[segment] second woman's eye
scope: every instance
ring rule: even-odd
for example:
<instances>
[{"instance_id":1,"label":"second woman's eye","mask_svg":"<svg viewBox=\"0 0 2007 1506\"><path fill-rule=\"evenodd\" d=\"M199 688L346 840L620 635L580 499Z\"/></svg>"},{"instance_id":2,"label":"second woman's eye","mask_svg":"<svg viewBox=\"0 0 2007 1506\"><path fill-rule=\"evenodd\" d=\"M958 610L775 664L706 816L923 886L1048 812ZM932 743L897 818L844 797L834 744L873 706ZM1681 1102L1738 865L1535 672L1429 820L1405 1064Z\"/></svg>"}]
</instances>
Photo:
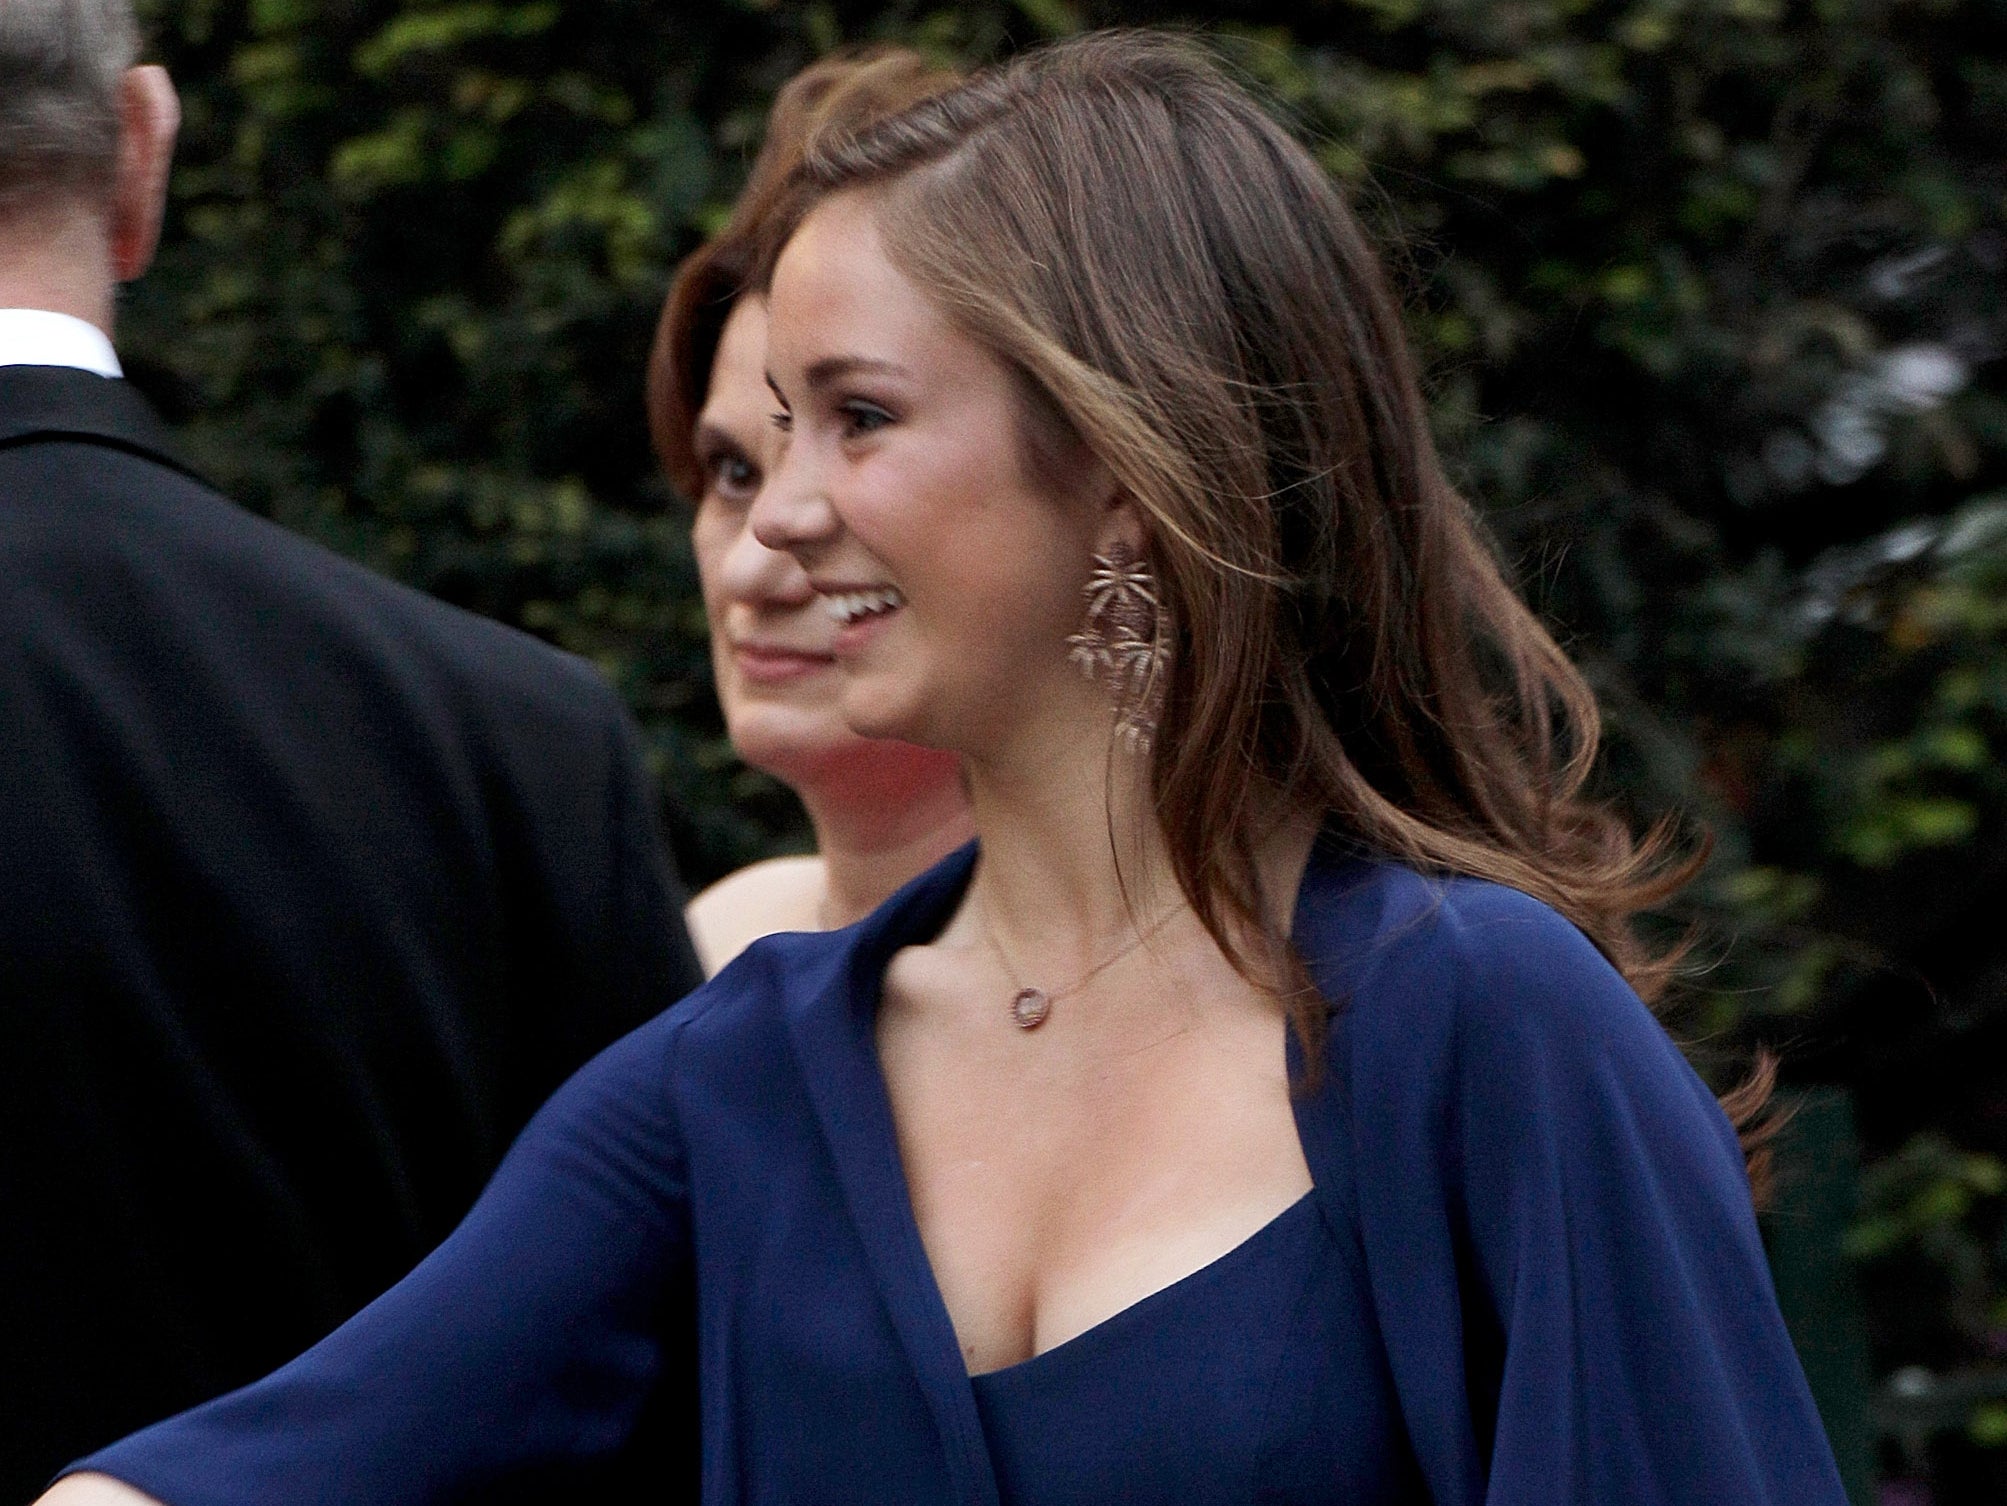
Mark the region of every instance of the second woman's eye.
<instances>
[{"instance_id":1,"label":"second woman's eye","mask_svg":"<svg viewBox=\"0 0 2007 1506\"><path fill-rule=\"evenodd\" d=\"M707 460L711 492L730 500L748 498L758 490L762 478L759 468L742 454L734 451L721 451Z\"/></svg>"}]
</instances>

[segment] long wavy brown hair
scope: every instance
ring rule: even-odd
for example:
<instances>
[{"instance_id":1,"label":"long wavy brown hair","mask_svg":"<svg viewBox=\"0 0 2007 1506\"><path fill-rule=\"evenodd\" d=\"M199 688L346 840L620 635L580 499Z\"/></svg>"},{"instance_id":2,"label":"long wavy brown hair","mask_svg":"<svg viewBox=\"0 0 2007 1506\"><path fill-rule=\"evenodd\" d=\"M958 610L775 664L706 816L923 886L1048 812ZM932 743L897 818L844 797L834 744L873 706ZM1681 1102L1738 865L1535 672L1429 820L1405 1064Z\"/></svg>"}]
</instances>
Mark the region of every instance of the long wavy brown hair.
<instances>
[{"instance_id":1,"label":"long wavy brown hair","mask_svg":"<svg viewBox=\"0 0 2007 1506\"><path fill-rule=\"evenodd\" d=\"M732 308L755 276L777 215L784 213L790 181L812 136L851 133L956 84L962 75L935 65L914 50L888 45L834 53L804 68L781 88L769 113L762 145L726 223L678 267L660 317L648 365L647 409L653 445L667 475L688 501L697 502L709 484L693 442L696 420L704 402L719 341Z\"/></svg>"},{"instance_id":2,"label":"long wavy brown hair","mask_svg":"<svg viewBox=\"0 0 2007 1506\"><path fill-rule=\"evenodd\" d=\"M1577 925L1648 1001L1661 993L1678 957L1642 944L1631 919L1675 894L1699 864L1663 822L1641 836L1586 788L1598 755L1599 708L1585 679L1508 581L1479 517L1448 480L1434 445L1398 301L1359 219L1307 151L1192 42L1160 34L1104 31L1028 54L870 126L811 138L784 224L835 191L870 191L888 254L962 326L1021 375L1032 456L1084 444L1142 509L1174 626L1172 674L1149 773L1178 884L1216 942L1244 976L1282 997L1313 1064L1327 1009L1284 937L1281 907L1262 888L1256 852L1278 811L1313 809L1369 849L1427 872L1493 879L1545 901ZM1768 1067L1723 1102L1742 1129L1752 1124L1768 1091Z\"/></svg>"}]
</instances>

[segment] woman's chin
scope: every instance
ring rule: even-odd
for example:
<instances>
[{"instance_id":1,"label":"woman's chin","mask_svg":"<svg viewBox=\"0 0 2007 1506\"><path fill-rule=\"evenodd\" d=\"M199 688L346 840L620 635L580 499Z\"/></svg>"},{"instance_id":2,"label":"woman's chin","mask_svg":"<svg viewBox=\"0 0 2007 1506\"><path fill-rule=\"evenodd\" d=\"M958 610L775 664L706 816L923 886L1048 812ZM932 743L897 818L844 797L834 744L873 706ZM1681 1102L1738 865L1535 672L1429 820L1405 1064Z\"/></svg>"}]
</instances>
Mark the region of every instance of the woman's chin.
<instances>
[{"instance_id":1,"label":"woman's chin","mask_svg":"<svg viewBox=\"0 0 2007 1506\"><path fill-rule=\"evenodd\" d=\"M792 784L798 783L800 774L815 770L854 748L858 739L832 705L811 710L776 706L744 707L728 719L728 736L736 755L746 764Z\"/></svg>"},{"instance_id":2,"label":"woman's chin","mask_svg":"<svg viewBox=\"0 0 2007 1506\"><path fill-rule=\"evenodd\" d=\"M882 741L901 742L923 747L939 747L938 743L930 734L930 721L912 707L891 696L846 693L839 703L844 725L855 737L875 742Z\"/></svg>"}]
</instances>

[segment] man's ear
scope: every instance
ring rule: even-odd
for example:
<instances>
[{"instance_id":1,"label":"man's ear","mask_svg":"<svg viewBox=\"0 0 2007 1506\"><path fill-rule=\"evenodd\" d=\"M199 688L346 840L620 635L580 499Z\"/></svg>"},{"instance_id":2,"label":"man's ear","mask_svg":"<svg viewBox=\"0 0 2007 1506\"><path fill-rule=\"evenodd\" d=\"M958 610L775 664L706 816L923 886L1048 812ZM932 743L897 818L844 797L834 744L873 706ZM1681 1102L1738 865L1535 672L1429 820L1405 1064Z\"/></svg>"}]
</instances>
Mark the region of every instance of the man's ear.
<instances>
[{"instance_id":1,"label":"man's ear","mask_svg":"<svg viewBox=\"0 0 2007 1506\"><path fill-rule=\"evenodd\" d=\"M118 97L120 131L111 202L110 243L114 276L120 282L132 281L147 271L158 244L166 203L169 171L181 115L178 96L165 70L153 64L131 68L121 78Z\"/></svg>"}]
</instances>

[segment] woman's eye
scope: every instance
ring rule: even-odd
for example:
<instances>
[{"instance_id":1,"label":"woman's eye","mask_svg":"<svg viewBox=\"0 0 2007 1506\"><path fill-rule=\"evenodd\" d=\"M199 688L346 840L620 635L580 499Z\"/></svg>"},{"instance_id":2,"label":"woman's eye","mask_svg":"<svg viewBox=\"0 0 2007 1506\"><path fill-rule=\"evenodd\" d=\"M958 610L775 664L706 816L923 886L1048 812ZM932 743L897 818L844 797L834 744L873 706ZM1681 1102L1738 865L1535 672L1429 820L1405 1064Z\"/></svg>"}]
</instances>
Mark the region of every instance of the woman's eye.
<instances>
[{"instance_id":1,"label":"woman's eye","mask_svg":"<svg viewBox=\"0 0 2007 1506\"><path fill-rule=\"evenodd\" d=\"M792 413L782 409L769 415L770 421L774 428L784 433L792 431Z\"/></svg>"},{"instance_id":2,"label":"woman's eye","mask_svg":"<svg viewBox=\"0 0 2007 1506\"><path fill-rule=\"evenodd\" d=\"M876 432L893 421L891 414L874 404L861 401L851 401L843 404L839 410L843 418L846 435L855 436Z\"/></svg>"},{"instance_id":3,"label":"woman's eye","mask_svg":"<svg viewBox=\"0 0 2007 1506\"><path fill-rule=\"evenodd\" d=\"M713 484L718 489L729 494L746 495L758 489L759 471L751 462L739 455L725 455L717 458L712 467Z\"/></svg>"}]
</instances>

